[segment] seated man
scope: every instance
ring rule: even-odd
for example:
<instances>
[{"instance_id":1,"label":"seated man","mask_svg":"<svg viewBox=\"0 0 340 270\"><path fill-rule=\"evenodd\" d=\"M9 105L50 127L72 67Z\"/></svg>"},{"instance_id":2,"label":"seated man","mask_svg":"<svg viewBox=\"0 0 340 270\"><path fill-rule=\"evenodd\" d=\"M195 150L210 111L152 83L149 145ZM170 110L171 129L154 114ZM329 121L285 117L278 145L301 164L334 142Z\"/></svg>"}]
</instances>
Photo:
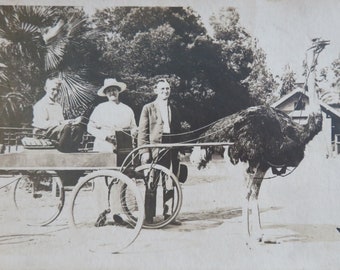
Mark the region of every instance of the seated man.
<instances>
[{"instance_id":1,"label":"seated man","mask_svg":"<svg viewBox=\"0 0 340 270\"><path fill-rule=\"evenodd\" d=\"M79 117L73 120L65 120L63 114L61 105L55 101L60 91L61 81L57 78L53 78L51 79L47 79L44 88L46 95L33 106L33 121L32 125L35 129L35 133L43 136L56 142L56 147L59 151L67 153L68 152L77 152L85 129L85 126L81 124L82 117ZM59 171L57 172L63 183L63 184L72 186L76 184L79 178L84 173L81 171Z\"/></svg>"},{"instance_id":2,"label":"seated man","mask_svg":"<svg viewBox=\"0 0 340 270\"><path fill-rule=\"evenodd\" d=\"M33 106L33 121L32 126L36 128L36 133L42 135L46 138L56 141L56 146L59 151L64 152L77 152L79 144L80 144L85 127L81 125L81 117L71 120L65 120L63 114L61 105L56 102L56 99L60 91L61 81L57 78L50 79L47 79L44 88L46 95Z\"/></svg>"}]
</instances>

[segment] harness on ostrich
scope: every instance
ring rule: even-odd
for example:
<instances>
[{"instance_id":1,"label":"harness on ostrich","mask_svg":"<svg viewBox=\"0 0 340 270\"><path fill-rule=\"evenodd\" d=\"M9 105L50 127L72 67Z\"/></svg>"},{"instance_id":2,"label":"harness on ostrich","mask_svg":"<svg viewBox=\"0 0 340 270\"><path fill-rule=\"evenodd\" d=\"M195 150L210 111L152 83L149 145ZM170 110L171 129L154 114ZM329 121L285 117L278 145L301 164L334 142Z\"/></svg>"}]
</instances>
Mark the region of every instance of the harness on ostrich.
<instances>
[{"instance_id":1,"label":"harness on ostrich","mask_svg":"<svg viewBox=\"0 0 340 270\"><path fill-rule=\"evenodd\" d=\"M268 161L267 163L271 166L272 173L276 175L280 176L286 173L287 169L287 165L276 165Z\"/></svg>"}]
</instances>

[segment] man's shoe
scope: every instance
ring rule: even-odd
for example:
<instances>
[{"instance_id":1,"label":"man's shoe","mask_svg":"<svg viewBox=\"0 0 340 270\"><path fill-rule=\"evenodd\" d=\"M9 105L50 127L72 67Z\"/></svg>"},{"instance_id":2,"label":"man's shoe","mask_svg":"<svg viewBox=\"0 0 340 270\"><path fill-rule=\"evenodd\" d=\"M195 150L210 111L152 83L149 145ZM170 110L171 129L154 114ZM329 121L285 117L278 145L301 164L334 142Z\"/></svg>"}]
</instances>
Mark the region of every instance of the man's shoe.
<instances>
[{"instance_id":1,"label":"man's shoe","mask_svg":"<svg viewBox=\"0 0 340 270\"><path fill-rule=\"evenodd\" d=\"M107 209L105 210L101 213L100 214L98 218L97 219L96 224L95 222L95 227L101 227L105 225L107 217L106 219L106 216L109 212L110 214L110 209Z\"/></svg>"},{"instance_id":2,"label":"man's shoe","mask_svg":"<svg viewBox=\"0 0 340 270\"><path fill-rule=\"evenodd\" d=\"M154 222L153 223L153 218L148 217L150 218L145 218L144 221L145 224L153 224Z\"/></svg>"},{"instance_id":3,"label":"man's shoe","mask_svg":"<svg viewBox=\"0 0 340 270\"><path fill-rule=\"evenodd\" d=\"M169 223L169 224L173 225L177 225L178 226L182 224L181 222L177 220L174 220ZM164 220L166 220L170 218L170 215L166 214L165 216L164 214Z\"/></svg>"},{"instance_id":4,"label":"man's shoe","mask_svg":"<svg viewBox=\"0 0 340 270\"><path fill-rule=\"evenodd\" d=\"M116 224L120 226L126 227L128 228L132 228L133 230L133 226L129 223L123 220L123 218L118 214L114 214L113 217L113 219L115 223Z\"/></svg>"},{"instance_id":5,"label":"man's shoe","mask_svg":"<svg viewBox=\"0 0 340 270\"><path fill-rule=\"evenodd\" d=\"M118 224L122 225L124 222L121 216L117 214L114 214L113 217L114 222Z\"/></svg>"},{"instance_id":6,"label":"man's shoe","mask_svg":"<svg viewBox=\"0 0 340 270\"><path fill-rule=\"evenodd\" d=\"M169 224L178 226L183 224L181 223L183 222L181 222L177 220L174 220L169 223Z\"/></svg>"}]
</instances>

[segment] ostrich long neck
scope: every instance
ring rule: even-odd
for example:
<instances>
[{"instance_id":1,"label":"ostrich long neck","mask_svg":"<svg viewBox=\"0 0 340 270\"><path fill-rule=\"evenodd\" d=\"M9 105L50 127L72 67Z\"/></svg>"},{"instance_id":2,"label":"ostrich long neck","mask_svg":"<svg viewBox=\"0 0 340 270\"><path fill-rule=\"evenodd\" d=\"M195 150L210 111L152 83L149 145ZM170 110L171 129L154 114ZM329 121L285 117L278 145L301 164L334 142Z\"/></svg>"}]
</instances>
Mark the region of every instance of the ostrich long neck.
<instances>
[{"instance_id":1,"label":"ostrich long neck","mask_svg":"<svg viewBox=\"0 0 340 270\"><path fill-rule=\"evenodd\" d=\"M315 83L316 79L315 68L317 64L317 59L324 46L321 50L319 46L321 43L319 45L315 45L312 54L312 62L307 73L305 84L308 90L309 104L309 116L307 124L303 126L304 131L301 135L301 142L307 143L314 138L314 136L320 132L322 128L322 116L320 104L320 101L316 92Z\"/></svg>"},{"instance_id":2,"label":"ostrich long neck","mask_svg":"<svg viewBox=\"0 0 340 270\"><path fill-rule=\"evenodd\" d=\"M315 135L316 135L321 131L322 127L322 115L320 109L317 113L313 113L309 115L308 123L303 126L304 131L301 135L301 141L306 144L313 139Z\"/></svg>"}]
</instances>

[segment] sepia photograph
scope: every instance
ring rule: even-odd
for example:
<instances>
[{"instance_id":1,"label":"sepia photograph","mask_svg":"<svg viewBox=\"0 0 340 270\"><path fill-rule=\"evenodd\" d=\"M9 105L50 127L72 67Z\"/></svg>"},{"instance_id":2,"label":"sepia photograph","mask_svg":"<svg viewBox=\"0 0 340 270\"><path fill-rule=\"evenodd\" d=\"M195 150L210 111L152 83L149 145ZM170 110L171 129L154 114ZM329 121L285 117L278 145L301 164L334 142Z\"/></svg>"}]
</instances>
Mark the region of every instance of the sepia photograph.
<instances>
[{"instance_id":1,"label":"sepia photograph","mask_svg":"<svg viewBox=\"0 0 340 270\"><path fill-rule=\"evenodd\" d=\"M58 270L62 269L79 270L134 269L163 270L243 270L248 269L267 270L339 270L340 260L340 82L340 2L336 0L227 0L197 1L75 0L0 0L0 270Z\"/></svg>"}]
</instances>

